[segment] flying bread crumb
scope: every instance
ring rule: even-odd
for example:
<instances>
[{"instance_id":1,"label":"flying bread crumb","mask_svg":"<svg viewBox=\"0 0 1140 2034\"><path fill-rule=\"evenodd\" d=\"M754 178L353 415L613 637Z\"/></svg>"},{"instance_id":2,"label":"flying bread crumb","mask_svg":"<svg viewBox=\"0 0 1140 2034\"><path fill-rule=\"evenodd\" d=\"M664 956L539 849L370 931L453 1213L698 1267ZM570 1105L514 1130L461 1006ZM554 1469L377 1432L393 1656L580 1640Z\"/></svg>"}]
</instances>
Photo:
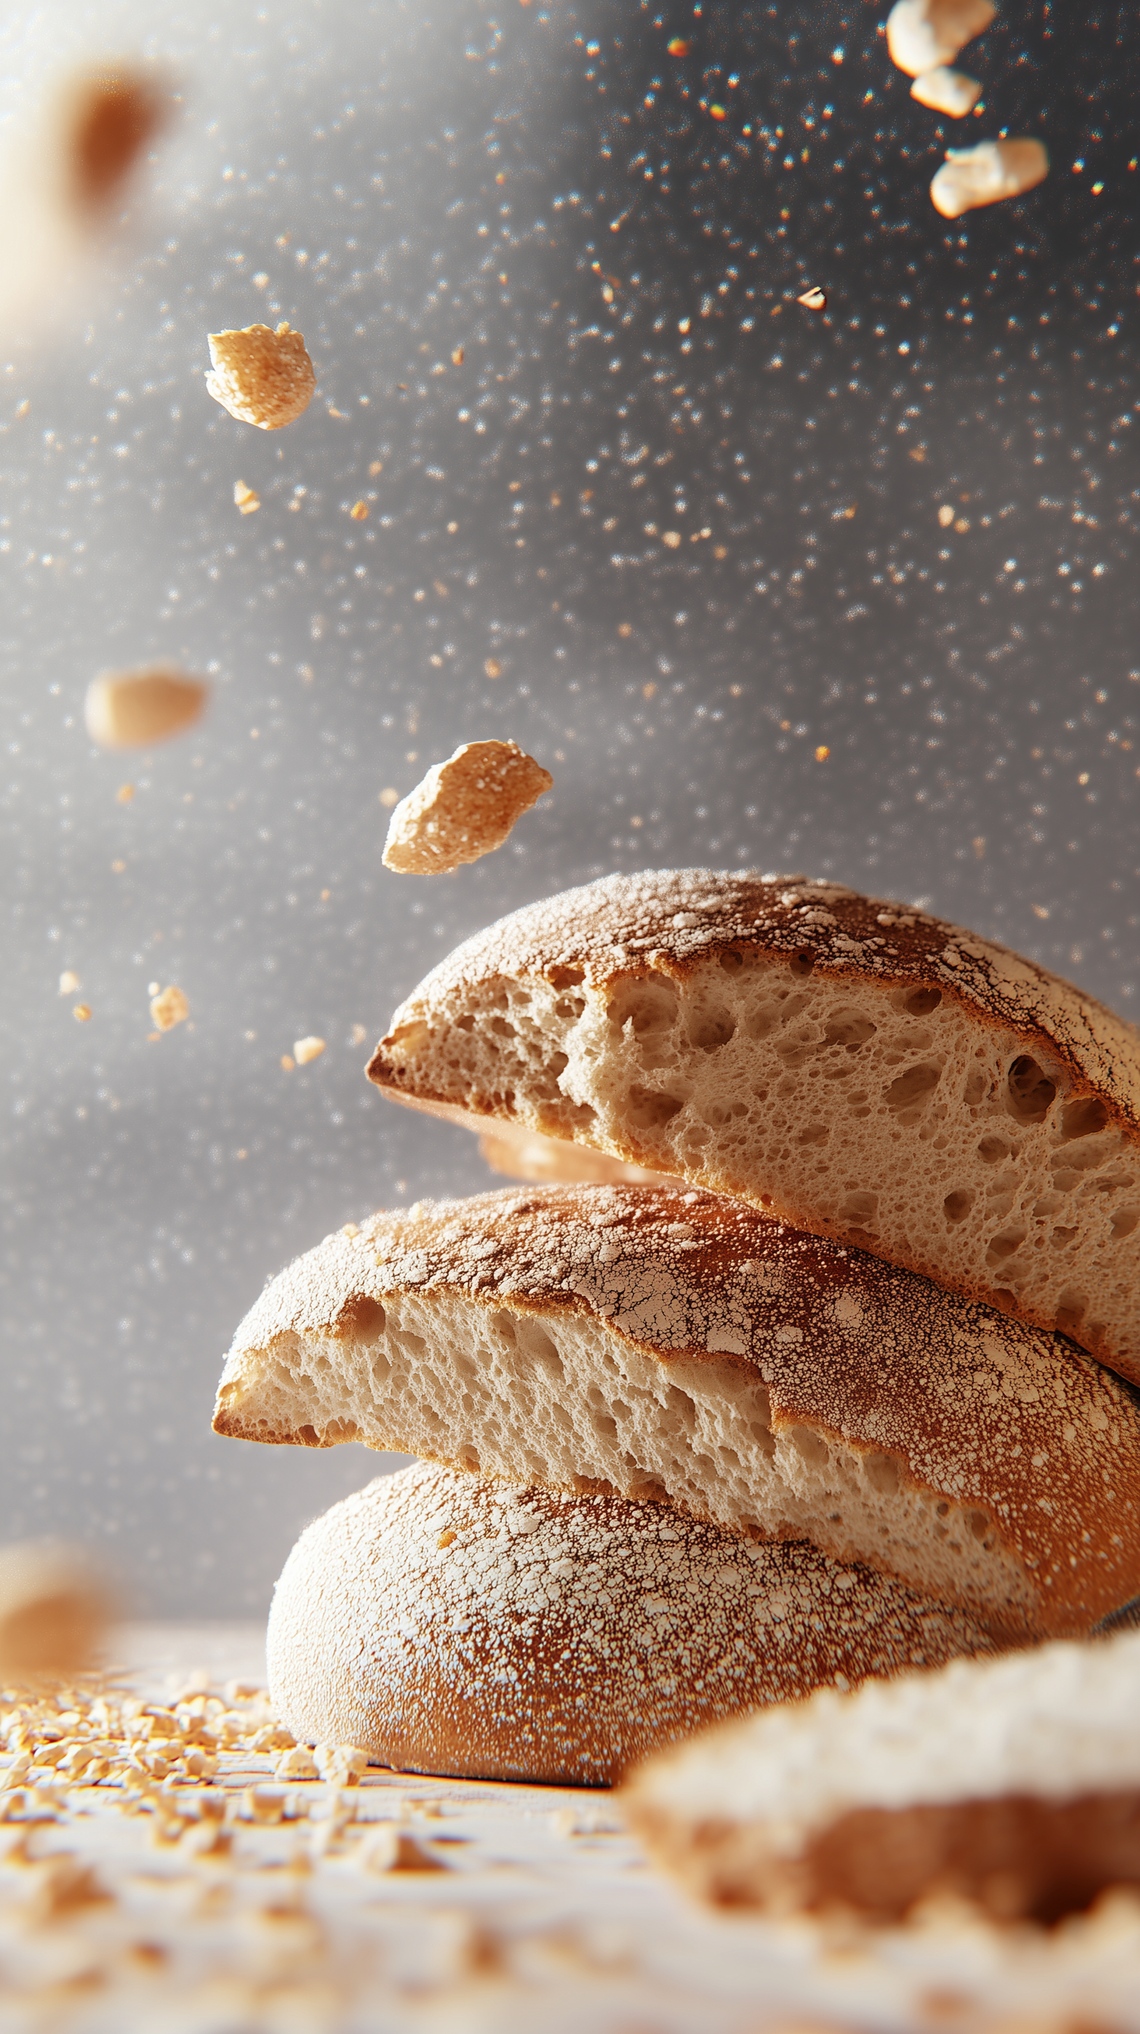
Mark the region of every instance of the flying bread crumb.
<instances>
[{"instance_id":1,"label":"flying bread crumb","mask_svg":"<svg viewBox=\"0 0 1140 2034\"><path fill-rule=\"evenodd\" d=\"M983 142L968 150L950 150L930 185L930 196L937 211L946 218L956 218L966 211L1018 196L1039 184L1048 175L1049 157L1041 141L1025 137Z\"/></svg>"},{"instance_id":2,"label":"flying bread crumb","mask_svg":"<svg viewBox=\"0 0 1140 2034\"><path fill-rule=\"evenodd\" d=\"M823 290L816 286L811 286L797 297L796 302L815 312L822 312L826 309L827 297Z\"/></svg>"},{"instance_id":3,"label":"flying bread crumb","mask_svg":"<svg viewBox=\"0 0 1140 2034\"><path fill-rule=\"evenodd\" d=\"M501 675L502 666L497 659L490 657L485 660L484 667L485 675L490 679L498 679Z\"/></svg>"},{"instance_id":4,"label":"flying bread crumb","mask_svg":"<svg viewBox=\"0 0 1140 2034\"><path fill-rule=\"evenodd\" d=\"M365 1026L357 1022L352 1025L351 1041L354 1046L358 1046L364 1042L367 1036L367 1031Z\"/></svg>"},{"instance_id":5,"label":"flying bread crumb","mask_svg":"<svg viewBox=\"0 0 1140 2034\"><path fill-rule=\"evenodd\" d=\"M357 500L349 511L351 518L360 521L367 519L369 511L366 503L362 500Z\"/></svg>"},{"instance_id":6,"label":"flying bread crumb","mask_svg":"<svg viewBox=\"0 0 1140 2034\"><path fill-rule=\"evenodd\" d=\"M98 677L88 686L85 703L85 722L90 739L106 749L148 747L181 733L200 717L208 700L209 686L165 668Z\"/></svg>"},{"instance_id":7,"label":"flying bread crumb","mask_svg":"<svg viewBox=\"0 0 1140 2034\"><path fill-rule=\"evenodd\" d=\"M0 1547L0 1687L13 1687L41 1680L64 1678L86 1667L97 1649L111 1610L108 1594L82 1550L56 1544L28 1542Z\"/></svg>"},{"instance_id":8,"label":"flying bread crumb","mask_svg":"<svg viewBox=\"0 0 1140 2034\"><path fill-rule=\"evenodd\" d=\"M945 529L950 527L954 523L955 512L952 506L948 504L942 504L938 510L938 518L939 526Z\"/></svg>"},{"instance_id":9,"label":"flying bread crumb","mask_svg":"<svg viewBox=\"0 0 1140 2034\"><path fill-rule=\"evenodd\" d=\"M465 354L463 346L458 346L452 351L451 358L453 366L462 366L464 363Z\"/></svg>"},{"instance_id":10,"label":"flying bread crumb","mask_svg":"<svg viewBox=\"0 0 1140 2034\"><path fill-rule=\"evenodd\" d=\"M82 211L98 211L114 202L139 155L167 122L170 106L168 95L140 73L126 69L101 75L89 75L76 80L70 87L65 115L67 168L72 200Z\"/></svg>"},{"instance_id":11,"label":"flying bread crumb","mask_svg":"<svg viewBox=\"0 0 1140 2034\"><path fill-rule=\"evenodd\" d=\"M152 995L149 1006L151 1020L160 1032L167 1032L189 1017L189 1006L184 991L172 985Z\"/></svg>"},{"instance_id":12,"label":"flying bread crumb","mask_svg":"<svg viewBox=\"0 0 1140 2034\"><path fill-rule=\"evenodd\" d=\"M294 1043L293 1051L296 1063L300 1065L306 1065L320 1056L326 1050L326 1041L318 1036L312 1035L301 1038Z\"/></svg>"},{"instance_id":13,"label":"flying bread crumb","mask_svg":"<svg viewBox=\"0 0 1140 2034\"><path fill-rule=\"evenodd\" d=\"M91 1007L84 1001L74 1006L72 1013L75 1020L82 1023L90 1021L92 1014Z\"/></svg>"},{"instance_id":14,"label":"flying bread crumb","mask_svg":"<svg viewBox=\"0 0 1140 2034\"><path fill-rule=\"evenodd\" d=\"M77 992L80 986L80 980L77 974L71 970L64 970L59 977L59 996L71 995Z\"/></svg>"},{"instance_id":15,"label":"flying bread crumb","mask_svg":"<svg viewBox=\"0 0 1140 2034\"><path fill-rule=\"evenodd\" d=\"M283 1054L280 1059L280 1065L282 1070L289 1071L295 1070L295 1066L296 1062L292 1056L288 1054Z\"/></svg>"},{"instance_id":16,"label":"flying bread crumb","mask_svg":"<svg viewBox=\"0 0 1140 2034\"><path fill-rule=\"evenodd\" d=\"M552 775L512 741L493 740L463 744L449 760L430 769L423 781L393 811L383 858L385 866L399 873L449 873L500 847L519 818L553 785Z\"/></svg>"},{"instance_id":17,"label":"flying bread crumb","mask_svg":"<svg viewBox=\"0 0 1140 2034\"><path fill-rule=\"evenodd\" d=\"M682 541L680 533L670 530L663 533L662 538L662 542L667 548L674 549L678 548Z\"/></svg>"},{"instance_id":18,"label":"flying bread crumb","mask_svg":"<svg viewBox=\"0 0 1140 2034\"><path fill-rule=\"evenodd\" d=\"M980 83L963 73L944 66L940 66L917 77L911 88L911 97L921 104L955 119L963 117L972 111L981 96L982 88Z\"/></svg>"},{"instance_id":19,"label":"flying bread crumb","mask_svg":"<svg viewBox=\"0 0 1140 2034\"><path fill-rule=\"evenodd\" d=\"M209 394L236 419L266 430L281 428L296 420L308 407L316 388L316 375L302 336L283 321L275 331L263 324L207 335L214 371L205 377Z\"/></svg>"},{"instance_id":20,"label":"flying bread crumb","mask_svg":"<svg viewBox=\"0 0 1140 2034\"><path fill-rule=\"evenodd\" d=\"M116 800L121 804L128 804L133 801L135 794L135 786L128 782L121 785L116 794Z\"/></svg>"},{"instance_id":21,"label":"flying bread crumb","mask_svg":"<svg viewBox=\"0 0 1140 2034\"><path fill-rule=\"evenodd\" d=\"M260 496L241 479L234 482L233 495L235 505L243 516L256 512L261 506Z\"/></svg>"},{"instance_id":22,"label":"flying bread crumb","mask_svg":"<svg viewBox=\"0 0 1140 2034\"><path fill-rule=\"evenodd\" d=\"M991 0L897 0L887 19L886 30L889 55L896 66L912 77L918 77L951 63L965 44L985 31L997 11Z\"/></svg>"}]
</instances>

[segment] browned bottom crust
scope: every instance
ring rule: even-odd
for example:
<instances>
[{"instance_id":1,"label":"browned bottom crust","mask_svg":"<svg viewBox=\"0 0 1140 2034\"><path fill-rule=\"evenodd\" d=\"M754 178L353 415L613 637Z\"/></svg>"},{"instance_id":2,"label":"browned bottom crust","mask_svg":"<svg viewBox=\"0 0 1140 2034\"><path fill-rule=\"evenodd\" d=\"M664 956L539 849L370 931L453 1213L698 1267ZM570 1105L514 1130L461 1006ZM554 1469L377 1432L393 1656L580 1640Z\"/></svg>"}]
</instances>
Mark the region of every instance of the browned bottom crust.
<instances>
[{"instance_id":1,"label":"browned bottom crust","mask_svg":"<svg viewBox=\"0 0 1140 2034\"><path fill-rule=\"evenodd\" d=\"M1032 1919L1047 1926L1089 1907L1110 1885L1140 1885L1140 1790L1097 1792L1059 1802L1023 1795L894 1809L863 1807L844 1814L793 1856L780 1855L772 1846L770 1831L759 1825L708 1823L693 1829L633 1800L633 1822L655 1856L694 1892L711 1903L783 1914L847 1909L881 1925L901 1921L921 1898L948 1893L974 1901L997 1920Z\"/></svg>"}]
</instances>

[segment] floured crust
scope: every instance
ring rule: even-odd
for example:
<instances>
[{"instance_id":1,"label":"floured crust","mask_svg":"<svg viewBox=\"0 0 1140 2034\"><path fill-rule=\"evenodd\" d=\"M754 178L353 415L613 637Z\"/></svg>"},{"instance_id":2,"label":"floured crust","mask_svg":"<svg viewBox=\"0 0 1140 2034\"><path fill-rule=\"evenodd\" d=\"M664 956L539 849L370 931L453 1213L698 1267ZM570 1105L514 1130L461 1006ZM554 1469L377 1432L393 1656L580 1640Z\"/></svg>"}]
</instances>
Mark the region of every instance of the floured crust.
<instances>
[{"instance_id":1,"label":"floured crust","mask_svg":"<svg viewBox=\"0 0 1140 2034\"><path fill-rule=\"evenodd\" d=\"M434 970L398 1011L367 1072L388 1096L488 1131L491 1120L586 1144L622 1162L752 1200L802 1227L846 1240L1045 1327L1058 1326L1124 1375L1140 1382L1140 1033L1091 997L1006 949L923 913L861 897L839 885L696 870L612 877L520 911L470 940Z\"/></svg>"},{"instance_id":2,"label":"floured crust","mask_svg":"<svg viewBox=\"0 0 1140 2034\"><path fill-rule=\"evenodd\" d=\"M353 1439L556 1489L605 1485L627 1497L652 1495L739 1532L811 1540L835 1558L867 1560L939 1600L960 1602L1012 1637L1084 1631L1140 1592L1140 1550L1130 1524L1140 1511L1140 1414L1122 1387L1069 1345L864 1255L787 1228L739 1204L690 1189L589 1187L536 1188L417 1206L332 1235L271 1283L239 1328L219 1386L214 1428L239 1438L320 1446Z\"/></svg>"},{"instance_id":3,"label":"floured crust","mask_svg":"<svg viewBox=\"0 0 1140 2034\"><path fill-rule=\"evenodd\" d=\"M899 1583L856 1567L840 1567L803 1543L756 1545L653 1504L505 1486L418 1464L337 1504L302 1534L276 1587L266 1643L274 1709L300 1741L359 1744L376 1763L419 1772L558 1784L611 1785L632 1763L710 1722L809 1692L992 1649L985 1633L964 1614L926 1602Z\"/></svg>"},{"instance_id":4,"label":"floured crust","mask_svg":"<svg viewBox=\"0 0 1140 2034\"><path fill-rule=\"evenodd\" d=\"M1003 1920L1025 1915L1047 1923L1088 1906L1109 1885L1140 1882L1140 1736L1134 1727L1140 1634L1089 1645L1059 1645L993 1661L955 1662L935 1674L906 1675L844 1695L824 1690L803 1703L722 1727L654 1760L630 1779L623 1801L632 1824L656 1856L698 1894L715 1902L781 1912L848 1907L879 1921L898 1920L920 1899L938 1891L966 1895Z\"/></svg>"}]
</instances>

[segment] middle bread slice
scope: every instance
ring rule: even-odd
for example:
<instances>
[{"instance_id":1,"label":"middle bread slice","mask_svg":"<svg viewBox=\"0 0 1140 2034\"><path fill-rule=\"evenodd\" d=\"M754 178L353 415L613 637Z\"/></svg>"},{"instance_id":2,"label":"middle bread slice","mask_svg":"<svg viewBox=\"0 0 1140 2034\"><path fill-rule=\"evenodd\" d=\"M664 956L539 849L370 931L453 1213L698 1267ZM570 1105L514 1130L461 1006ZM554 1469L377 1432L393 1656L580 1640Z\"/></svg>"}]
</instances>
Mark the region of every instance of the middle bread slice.
<instances>
[{"instance_id":1,"label":"middle bread slice","mask_svg":"<svg viewBox=\"0 0 1140 2034\"><path fill-rule=\"evenodd\" d=\"M332 1235L274 1280L240 1326L219 1387L214 1429L233 1438L318 1447L358 1440L519 1484L656 1501L755 1538L809 1540L825 1554L890 1572L929 1597L966 1608L1009 1642L1082 1634L1140 1592L1140 1411L1126 1389L1063 1337L1030 1327L857 1251L800 1232L725 1198L675 1187L568 1186L505 1191L386 1213Z\"/></svg>"}]
</instances>

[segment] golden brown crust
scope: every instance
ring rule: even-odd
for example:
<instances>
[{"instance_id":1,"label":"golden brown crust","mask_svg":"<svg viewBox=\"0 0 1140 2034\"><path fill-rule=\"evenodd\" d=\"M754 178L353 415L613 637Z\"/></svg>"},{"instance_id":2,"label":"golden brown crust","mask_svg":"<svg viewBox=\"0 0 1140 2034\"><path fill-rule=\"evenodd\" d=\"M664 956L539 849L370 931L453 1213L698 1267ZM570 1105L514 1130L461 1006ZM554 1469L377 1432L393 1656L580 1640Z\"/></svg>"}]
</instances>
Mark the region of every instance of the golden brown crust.
<instances>
[{"instance_id":1,"label":"golden brown crust","mask_svg":"<svg viewBox=\"0 0 1140 2034\"><path fill-rule=\"evenodd\" d=\"M930 1603L896 1581L832 1562L804 1543L752 1545L707 1523L686 1520L658 1505L500 1485L421 1464L377 1481L332 1509L303 1533L276 1587L266 1644L274 1709L301 1741L359 1744L375 1762L410 1771L557 1784L611 1786L631 1764L708 1723L811 1692L993 1649L983 1630L965 1614Z\"/></svg>"},{"instance_id":2,"label":"golden brown crust","mask_svg":"<svg viewBox=\"0 0 1140 2034\"><path fill-rule=\"evenodd\" d=\"M336 1233L271 1283L239 1328L219 1389L214 1430L240 1438L320 1446L351 1438L422 1454L378 1397L367 1434L335 1415L322 1425L269 1426L257 1405L259 1378L283 1351L308 1338L352 1338L401 1294L459 1294L479 1308L530 1316L593 1315L618 1337L662 1363L730 1364L764 1382L772 1427L810 1458L821 1437L837 1436L866 1461L883 1493L921 1489L976 1534L982 1545L1001 1544L1029 1566L1041 1632L1082 1632L1140 1592L1140 1545L1120 1524L1140 1514L1140 1414L1123 1388L1065 1341L953 1295L867 1255L791 1229L726 1198L678 1188L566 1187L501 1192L376 1216L358 1230Z\"/></svg>"},{"instance_id":3,"label":"golden brown crust","mask_svg":"<svg viewBox=\"0 0 1140 2034\"><path fill-rule=\"evenodd\" d=\"M462 744L447 761L433 766L419 785L393 809L383 856L384 866L403 874L451 873L501 846L516 823L554 783L552 775L514 742L494 739Z\"/></svg>"},{"instance_id":4,"label":"golden brown crust","mask_svg":"<svg viewBox=\"0 0 1140 2034\"><path fill-rule=\"evenodd\" d=\"M206 387L211 396L236 419L266 430L282 428L297 419L308 407L316 388L316 374L301 334L282 321L275 330L261 323L207 335L214 372L206 375Z\"/></svg>"}]
</instances>

